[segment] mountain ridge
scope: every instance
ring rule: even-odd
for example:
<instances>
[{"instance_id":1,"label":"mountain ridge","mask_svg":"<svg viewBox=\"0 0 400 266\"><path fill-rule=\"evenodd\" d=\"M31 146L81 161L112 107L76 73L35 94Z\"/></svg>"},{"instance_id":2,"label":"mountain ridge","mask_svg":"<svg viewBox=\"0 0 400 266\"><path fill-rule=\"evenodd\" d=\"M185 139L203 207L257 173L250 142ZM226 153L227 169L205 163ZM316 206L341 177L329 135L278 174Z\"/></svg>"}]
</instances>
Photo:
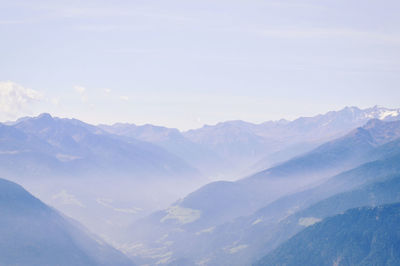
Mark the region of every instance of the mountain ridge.
<instances>
[{"instance_id":1,"label":"mountain ridge","mask_svg":"<svg viewBox=\"0 0 400 266\"><path fill-rule=\"evenodd\" d=\"M13 182L0 178L0 247L0 264L5 265L107 265L133 265L133 263L124 255L100 239L90 233L75 221L65 217L56 210L48 206L28 192L21 186Z\"/></svg>"},{"instance_id":2,"label":"mountain ridge","mask_svg":"<svg viewBox=\"0 0 400 266\"><path fill-rule=\"evenodd\" d=\"M338 111L333 111L309 117L301 117L291 121L286 120L268 121L260 123L252 123L240 120L235 120L220 122L214 125L205 125L200 128L183 131L172 128L156 126L148 124L142 126L128 123L109 125L100 125L102 129L115 134L134 137L160 145L171 152L181 157L187 158L189 162L213 178L228 180L233 180L268 168L275 164L282 162L308 151L325 142L344 135L349 131L364 124L370 119L379 118L388 121L400 119L400 109L392 109L376 106L371 108L361 109L354 107L346 107ZM149 134L143 134L146 130Z\"/></svg>"}]
</instances>

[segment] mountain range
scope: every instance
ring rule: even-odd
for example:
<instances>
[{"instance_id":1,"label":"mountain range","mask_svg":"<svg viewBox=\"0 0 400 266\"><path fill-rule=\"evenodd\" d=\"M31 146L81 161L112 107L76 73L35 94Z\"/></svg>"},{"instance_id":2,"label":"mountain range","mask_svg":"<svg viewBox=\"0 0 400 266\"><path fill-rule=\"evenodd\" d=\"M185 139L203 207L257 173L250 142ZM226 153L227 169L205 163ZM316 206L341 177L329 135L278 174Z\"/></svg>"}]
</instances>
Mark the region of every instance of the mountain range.
<instances>
[{"instance_id":1,"label":"mountain range","mask_svg":"<svg viewBox=\"0 0 400 266\"><path fill-rule=\"evenodd\" d=\"M12 122L0 124L0 176L21 184L43 201L79 221L126 254L138 264L183 265L249 265L258 261L305 228L351 208L398 202L398 197L393 189L397 187L400 173L400 109L390 109L376 106L362 110L354 106L312 117L304 117L291 121L286 120L272 121L257 124L241 121L230 121L187 131L151 125L138 126L133 124L93 125L74 119L57 118L45 113L35 117L25 117ZM74 250L87 259L87 264L103 265L94 258L102 257L84 245ZM73 221L41 203L59 215L56 222L63 220L77 230L85 231L89 239L97 239ZM42 224L54 222L49 215ZM127 258L114 250L116 255L123 261ZM75 235L83 233L67 229ZM104 243L110 251L114 249Z\"/></svg>"},{"instance_id":2,"label":"mountain range","mask_svg":"<svg viewBox=\"0 0 400 266\"><path fill-rule=\"evenodd\" d=\"M392 109L376 106L371 108L361 109L354 107L347 107L338 111L331 111L325 114L309 117L301 117L292 121L285 120L271 121L256 124L238 120L223 122L213 125L206 125L201 128L182 132L176 129L147 125L139 126L132 124L124 124L118 123L111 126L100 125L101 128L108 132L119 135L133 137L140 140L148 141L161 146L180 157L186 159L189 163L202 171L205 175L226 180L233 180L265 169L277 163L282 162L308 151L325 142L344 135L353 129L361 126L371 119L379 119L385 121L391 121L400 119L400 109Z\"/></svg>"},{"instance_id":3,"label":"mountain range","mask_svg":"<svg viewBox=\"0 0 400 266\"><path fill-rule=\"evenodd\" d=\"M107 133L98 128L75 119L63 119L52 117L48 114L42 114L37 117L20 119L12 125L2 125L2 140L13 147L3 148L2 155L8 158L18 156L22 158L37 157L44 157L49 160L35 161L34 166L43 168L45 172L33 171L37 175L44 175L48 173L60 175L76 175L83 174L90 175L129 174L131 178L145 175L148 179L158 175L168 176L173 175L193 175L196 170L179 158L159 147L146 142L134 139L127 140ZM18 169L24 171L21 167L19 164ZM9 171L15 172L16 168Z\"/></svg>"},{"instance_id":4,"label":"mountain range","mask_svg":"<svg viewBox=\"0 0 400 266\"><path fill-rule=\"evenodd\" d=\"M205 182L199 171L190 165L184 160L158 146L148 142L110 134L97 127L75 119L56 118L48 114L42 114L36 117L25 117L7 125L0 124L0 176L18 182L48 203L64 212L72 217L77 218L87 226L102 234L111 235L113 230L119 230L122 223L128 223L154 209L166 206L188 191ZM176 187L175 183L180 183L180 187Z\"/></svg>"},{"instance_id":5,"label":"mountain range","mask_svg":"<svg viewBox=\"0 0 400 266\"><path fill-rule=\"evenodd\" d=\"M386 122L378 120L371 120L362 127L356 129L344 136L326 143L309 152L271 168L235 182L218 182L212 183L192 193L166 210L155 213L143 220L135 223L134 227L141 228L139 233L132 227L130 238L138 248L131 253L132 257L144 263L160 262L152 252L160 255L165 254L164 261L171 263L182 260L193 263L207 261L206 265L249 265L257 258L270 251L277 245L303 228L303 224L311 224L327 216L305 215L300 212L309 206L336 194L354 190L399 174L400 150L400 121ZM390 194L386 202L399 200L396 195ZM347 206L358 207L350 199ZM137 256L137 254L153 254L149 257ZM371 204L366 200L357 204Z\"/></svg>"}]
</instances>

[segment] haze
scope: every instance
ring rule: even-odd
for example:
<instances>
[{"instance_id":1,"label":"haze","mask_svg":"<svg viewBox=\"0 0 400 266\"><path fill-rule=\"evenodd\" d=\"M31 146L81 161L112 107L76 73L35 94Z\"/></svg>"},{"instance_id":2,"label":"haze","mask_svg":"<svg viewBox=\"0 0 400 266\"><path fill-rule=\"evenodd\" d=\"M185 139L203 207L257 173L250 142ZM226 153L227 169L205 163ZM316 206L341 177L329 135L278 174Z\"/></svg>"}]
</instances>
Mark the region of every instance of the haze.
<instances>
[{"instance_id":1,"label":"haze","mask_svg":"<svg viewBox=\"0 0 400 266\"><path fill-rule=\"evenodd\" d=\"M214 124L221 121L239 119L254 122L310 116L348 106L369 107L376 104L392 108L397 107L399 97L400 28L399 1L224 1L17 1L1 1L0 33L2 37L0 44L0 103L2 121L13 120L18 117L46 112L62 117L74 117L92 124L122 122L141 124L149 123L184 129L197 128L205 124Z\"/></svg>"}]
</instances>

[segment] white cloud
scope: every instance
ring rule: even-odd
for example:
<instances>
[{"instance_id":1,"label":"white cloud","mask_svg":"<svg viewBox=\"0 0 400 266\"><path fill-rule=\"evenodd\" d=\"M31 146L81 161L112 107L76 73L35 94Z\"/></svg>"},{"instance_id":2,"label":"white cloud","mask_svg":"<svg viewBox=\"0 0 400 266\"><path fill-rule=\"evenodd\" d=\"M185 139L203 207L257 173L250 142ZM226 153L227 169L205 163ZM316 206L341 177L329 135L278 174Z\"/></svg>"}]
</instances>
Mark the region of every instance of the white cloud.
<instances>
[{"instance_id":1,"label":"white cloud","mask_svg":"<svg viewBox=\"0 0 400 266\"><path fill-rule=\"evenodd\" d=\"M41 100L42 98L42 94L30 88L26 88L21 85L11 81L0 81L0 110L6 119L11 119L22 115L29 114L31 105L32 104Z\"/></svg>"},{"instance_id":2,"label":"white cloud","mask_svg":"<svg viewBox=\"0 0 400 266\"><path fill-rule=\"evenodd\" d=\"M294 28L290 29L262 29L250 30L256 33L266 37L279 38L291 38L295 39L302 38L348 38L363 39L372 40L376 42L396 43L400 43L400 35L396 34L388 34L379 32L375 32L361 31L352 29L340 28L304 28L306 29L298 28Z\"/></svg>"},{"instance_id":3,"label":"white cloud","mask_svg":"<svg viewBox=\"0 0 400 266\"><path fill-rule=\"evenodd\" d=\"M86 89L85 87L81 86L74 86L74 89L80 94L81 94L85 93Z\"/></svg>"},{"instance_id":4,"label":"white cloud","mask_svg":"<svg viewBox=\"0 0 400 266\"><path fill-rule=\"evenodd\" d=\"M107 88L106 89L105 87L104 92L108 94L111 93L111 89Z\"/></svg>"},{"instance_id":5,"label":"white cloud","mask_svg":"<svg viewBox=\"0 0 400 266\"><path fill-rule=\"evenodd\" d=\"M75 87L74 85L74 90L79 94L82 102L87 102L86 89L86 88L82 86L76 85Z\"/></svg>"},{"instance_id":6,"label":"white cloud","mask_svg":"<svg viewBox=\"0 0 400 266\"><path fill-rule=\"evenodd\" d=\"M58 106L60 102L60 98L56 97L58 98L51 98L49 101L54 105Z\"/></svg>"},{"instance_id":7,"label":"white cloud","mask_svg":"<svg viewBox=\"0 0 400 266\"><path fill-rule=\"evenodd\" d=\"M19 24L26 23L26 21L20 20L0 20L0 25L6 25Z\"/></svg>"},{"instance_id":8,"label":"white cloud","mask_svg":"<svg viewBox=\"0 0 400 266\"><path fill-rule=\"evenodd\" d=\"M127 96L120 96L120 99L124 101L128 101L129 99L129 97Z\"/></svg>"}]
</instances>

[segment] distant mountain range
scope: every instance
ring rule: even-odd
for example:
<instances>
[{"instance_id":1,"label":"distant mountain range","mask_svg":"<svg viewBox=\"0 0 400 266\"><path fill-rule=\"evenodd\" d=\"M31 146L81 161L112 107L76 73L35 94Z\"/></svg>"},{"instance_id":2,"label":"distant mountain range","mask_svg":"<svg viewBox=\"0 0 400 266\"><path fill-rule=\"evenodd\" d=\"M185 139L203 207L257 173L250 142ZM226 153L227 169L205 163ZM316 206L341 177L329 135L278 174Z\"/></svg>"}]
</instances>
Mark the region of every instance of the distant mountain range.
<instances>
[{"instance_id":1,"label":"distant mountain range","mask_svg":"<svg viewBox=\"0 0 400 266\"><path fill-rule=\"evenodd\" d=\"M376 106L362 110L355 107L347 107L339 111L334 111L312 117L304 117L291 121L282 120L255 124L242 121L229 121L184 132L174 129L150 125L138 126L131 124L117 124L110 126L104 125L94 126L75 119L67 119L55 118L48 114L43 114L36 117L26 117L0 125L1 146L0 159L9 165L0 169L2 176L23 176L25 172L38 176L55 175L78 175L82 174L95 176L120 175L130 174L131 178L143 177L150 178L158 176L183 176L187 178L200 175L199 171L212 178L223 177L230 179L266 169L272 165L289 159L310 150L327 141L341 136L375 118L384 121L400 120L400 109L390 109Z\"/></svg>"},{"instance_id":2,"label":"distant mountain range","mask_svg":"<svg viewBox=\"0 0 400 266\"><path fill-rule=\"evenodd\" d=\"M122 175L129 173L131 178L138 178L139 175L148 178L152 178L156 176L189 176L197 174L195 169L189 165L183 160L159 147L144 141L133 139L125 139L109 134L98 128L75 119L62 119L52 117L48 114L43 114L37 117L20 119L11 125L2 125L0 129L2 149L1 154L2 160L14 161L15 168L8 167L1 169L4 176L8 172L22 174L27 170L31 175L43 176L47 174L56 175L89 175L93 176ZM19 159L24 161L23 165L18 163Z\"/></svg>"},{"instance_id":3,"label":"distant mountain range","mask_svg":"<svg viewBox=\"0 0 400 266\"><path fill-rule=\"evenodd\" d=\"M20 186L12 182L0 178L0 265L63 265L67 266L74 265L105 265L113 266L116 265L126 266L134 264L124 255L97 237L88 232L80 225L76 222L65 217L55 210L49 207L30 194Z\"/></svg>"},{"instance_id":4,"label":"distant mountain range","mask_svg":"<svg viewBox=\"0 0 400 266\"><path fill-rule=\"evenodd\" d=\"M81 222L125 252L139 264L184 265L250 265L271 252L280 244L301 231L307 226L348 209L365 205L391 203L399 200L387 184L397 188L396 176L400 174L400 109L390 109L376 106L362 110L353 106L316 116L299 118L293 121L281 120L255 124L242 121L229 121L184 132L174 129L150 125L138 126L133 124L91 125L75 119L56 118L48 114L24 118L0 125L0 175L23 185L42 200ZM333 200L343 203L335 206ZM366 195L374 195L373 200Z\"/></svg>"},{"instance_id":5,"label":"distant mountain range","mask_svg":"<svg viewBox=\"0 0 400 266\"><path fill-rule=\"evenodd\" d=\"M170 255L164 258L169 264L183 260L194 264L207 261L206 265L248 265L267 253L279 244L307 226L328 216L336 214L349 208L377 203L387 203L399 201L398 193L389 193L390 186L386 186L388 194L377 190L383 187L378 182L391 182L392 188L397 184L391 178L400 174L400 121L386 122L374 119L344 136L326 143L309 152L266 170L236 182L217 182L209 184L194 192L164 211L155 213L143 220L135 223L128 238L133 240L133 245L141 243L141 247L131 253L138 261L145 263L153 263L161 261L134 255L152 251ZM325 210L325 215L301 212L312 205L345 192L350 193L343 208ZM359 198L360 193L358 189L365 189L369 191L363 199ZM328 205L333 207L341 201L331 199L332 203ZM136 232L135 228L141 228L140 232ZM191 243L189 247L186 243Z\"/></svg>"},{"instance_id":6,"label":"distant mountain range","mask_svg":"<svg viewBox=\"0 0 400 266\"><path fill-rule=\"evenodd\" d=\"M213 177L222 177L226 179L233 179L265 169L273 165L310 150L323 143L343 135L353 129L361 126L371 119L379 119L385 121L391 121L400 119L400 109L392 109L377 106L363 110L356 107L347 107L339 111L332 111L325 114L312 117L303 117L290 121L286 120L270 121L259 124L255 124L239 120L222 122L212 126L207 125L201 128L182 132L176 129L147 125L139 126L132 124L115 124L111 126L99 125L102 129L114 134L132 137L140 140L152 142L185 159L204 173Z\"/></svg>"}]
</instances>

